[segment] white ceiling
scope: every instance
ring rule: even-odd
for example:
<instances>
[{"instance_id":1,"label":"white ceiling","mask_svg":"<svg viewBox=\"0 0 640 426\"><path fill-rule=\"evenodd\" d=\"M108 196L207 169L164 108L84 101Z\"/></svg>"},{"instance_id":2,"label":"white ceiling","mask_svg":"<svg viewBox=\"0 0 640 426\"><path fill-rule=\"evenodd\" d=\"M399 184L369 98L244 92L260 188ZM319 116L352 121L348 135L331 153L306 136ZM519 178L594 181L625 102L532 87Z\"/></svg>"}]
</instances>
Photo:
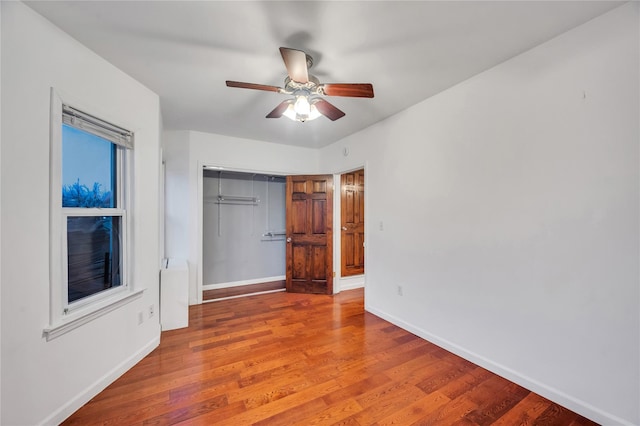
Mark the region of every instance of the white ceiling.
<instances>
[{"instance_id":1,"label":"white ceiling","mask_svg":"<svg viewBox=\"0 0 640 426\"><path fill-rule=\"evenodd\" d=\"M609 1L371 1L308 1L286 2L257 1L28 1L28 5L85 45L160 95L164 128L174 130L193 130L308 147L324 146L377 122L603 13L622 3ZM373 83L375 94L373 99L333 97L327 99L347 114L333 123L324 117L305 123L293 122L286 118L266 119L265 115L285 98L283 94L225 87L225 79L282 86L286 71L278 50L280 46L301 49L312 55L315 63L310 72L326 83Z\"/></svg>"}]
</instances>

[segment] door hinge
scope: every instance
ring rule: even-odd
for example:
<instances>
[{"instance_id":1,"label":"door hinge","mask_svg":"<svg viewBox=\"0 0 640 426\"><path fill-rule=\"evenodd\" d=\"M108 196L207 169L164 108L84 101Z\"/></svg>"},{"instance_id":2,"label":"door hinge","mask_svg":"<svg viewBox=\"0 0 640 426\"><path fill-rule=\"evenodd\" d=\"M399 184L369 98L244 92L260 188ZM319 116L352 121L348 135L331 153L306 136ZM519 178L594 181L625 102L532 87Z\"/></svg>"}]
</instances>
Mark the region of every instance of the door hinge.
<instances>
[{"instance_id":1,"label":"door hinge","mask_svg":"<svg viewBox=\"0 0 640 426\"><path fill-rule=\"evenodd\" d=\"M336 272L334 271L332 275L335 279L336 276Z\"/></svg>"}]
</instances>

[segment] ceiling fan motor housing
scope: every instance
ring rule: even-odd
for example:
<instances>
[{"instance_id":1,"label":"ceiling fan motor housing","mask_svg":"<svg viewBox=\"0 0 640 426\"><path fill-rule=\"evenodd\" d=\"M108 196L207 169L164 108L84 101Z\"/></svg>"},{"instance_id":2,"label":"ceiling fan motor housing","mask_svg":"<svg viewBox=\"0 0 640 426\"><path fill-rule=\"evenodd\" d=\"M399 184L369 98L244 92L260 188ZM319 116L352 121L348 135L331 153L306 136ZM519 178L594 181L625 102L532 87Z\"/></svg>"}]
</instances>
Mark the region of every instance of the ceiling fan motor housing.
<instances>
[{"instance_id":1,"label":"ceiling fan motor housing","mask_svg":"<svg viewBox=\"0 0 640 426\"><path fill-rule=\"evenodd\" d=\"M288 94L294 94L294 95L307 93L305 94L309 95L313 94L318 95L322 95L325 93L322 93L319 80L313 75L309 75L308 81L305 83L301 83L293 80L289 77L286 77L284 83L284 89L281 93Z\"/></svg>"}]
</instances>

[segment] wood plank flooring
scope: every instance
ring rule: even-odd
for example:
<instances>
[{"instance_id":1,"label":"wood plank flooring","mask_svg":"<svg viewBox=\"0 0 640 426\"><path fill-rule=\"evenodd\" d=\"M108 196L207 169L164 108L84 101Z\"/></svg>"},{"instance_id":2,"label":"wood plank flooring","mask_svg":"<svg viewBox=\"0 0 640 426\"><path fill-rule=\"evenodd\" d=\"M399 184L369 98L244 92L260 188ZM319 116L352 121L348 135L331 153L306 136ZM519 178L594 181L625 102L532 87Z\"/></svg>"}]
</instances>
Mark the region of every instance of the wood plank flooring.
<instances>
[{"instance_id":1,"label":"wood plank flooring","mask_svg":"<svg viewBox=\"0 0 640 426\"><path fill-rule=\"evenodd\" d=\"M362 289L343 292L335 296L274 293L209 303L190 308L190 327L163 332L160 346L142 361L71 416L64 425L129 425L142 424L171 425L361 425L563 425L586 426L594 423L523 388L454 355L363 310L363 293Z\"/></svg>"},{"instance_id":2,"label":"wood plank flooring","mask_svg":"<svg viewBox=\"0 0 640 426\"><path fill-rule=\"evenodd\" d=\"M286 287L286 280L280 280L278 281L274 281L256 284L247 285L203 291L203 300L205 301L223 299L231 297L242 296L267 292L284 291Z\"/></svg>"}]
</instances>

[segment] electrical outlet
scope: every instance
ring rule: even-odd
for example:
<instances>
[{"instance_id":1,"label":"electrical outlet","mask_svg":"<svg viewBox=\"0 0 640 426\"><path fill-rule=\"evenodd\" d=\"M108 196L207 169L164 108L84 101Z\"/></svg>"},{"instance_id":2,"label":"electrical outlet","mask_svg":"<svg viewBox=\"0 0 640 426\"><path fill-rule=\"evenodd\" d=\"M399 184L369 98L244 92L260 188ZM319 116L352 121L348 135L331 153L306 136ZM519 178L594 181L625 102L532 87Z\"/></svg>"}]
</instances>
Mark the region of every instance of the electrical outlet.
<instances>
[{"instance_id":1,"label":"electrical outlet","mask_svg":"<svg viewBox=\"0 0 640 426\"><path fill-rule=\"evenodd\" d=\"M155 307L154 304L150 304L148 312L149 318L153 317L155 311Z\"/></svg>"},{"instance_id":2,"label":"electrical outlet","mask_svg":"<svg viewBox=\"0 0 640 426\"><path fill-rule=\"evenodd\" d=\"M403 294L403 289L401 285L398 285L397 288L397 294L400 296L404 295Z\"/></svg>"},{"instance_id":3,"label":"electrical outlet","mask_svg":"<svg viewBox=\"0 0 640 426\"><path fill-rule=\"evenodd\" d=\"M144 315L143 311L140 311L138 314L138 322L140 326L144 321Z\"/></svg>"}]
</instances>

